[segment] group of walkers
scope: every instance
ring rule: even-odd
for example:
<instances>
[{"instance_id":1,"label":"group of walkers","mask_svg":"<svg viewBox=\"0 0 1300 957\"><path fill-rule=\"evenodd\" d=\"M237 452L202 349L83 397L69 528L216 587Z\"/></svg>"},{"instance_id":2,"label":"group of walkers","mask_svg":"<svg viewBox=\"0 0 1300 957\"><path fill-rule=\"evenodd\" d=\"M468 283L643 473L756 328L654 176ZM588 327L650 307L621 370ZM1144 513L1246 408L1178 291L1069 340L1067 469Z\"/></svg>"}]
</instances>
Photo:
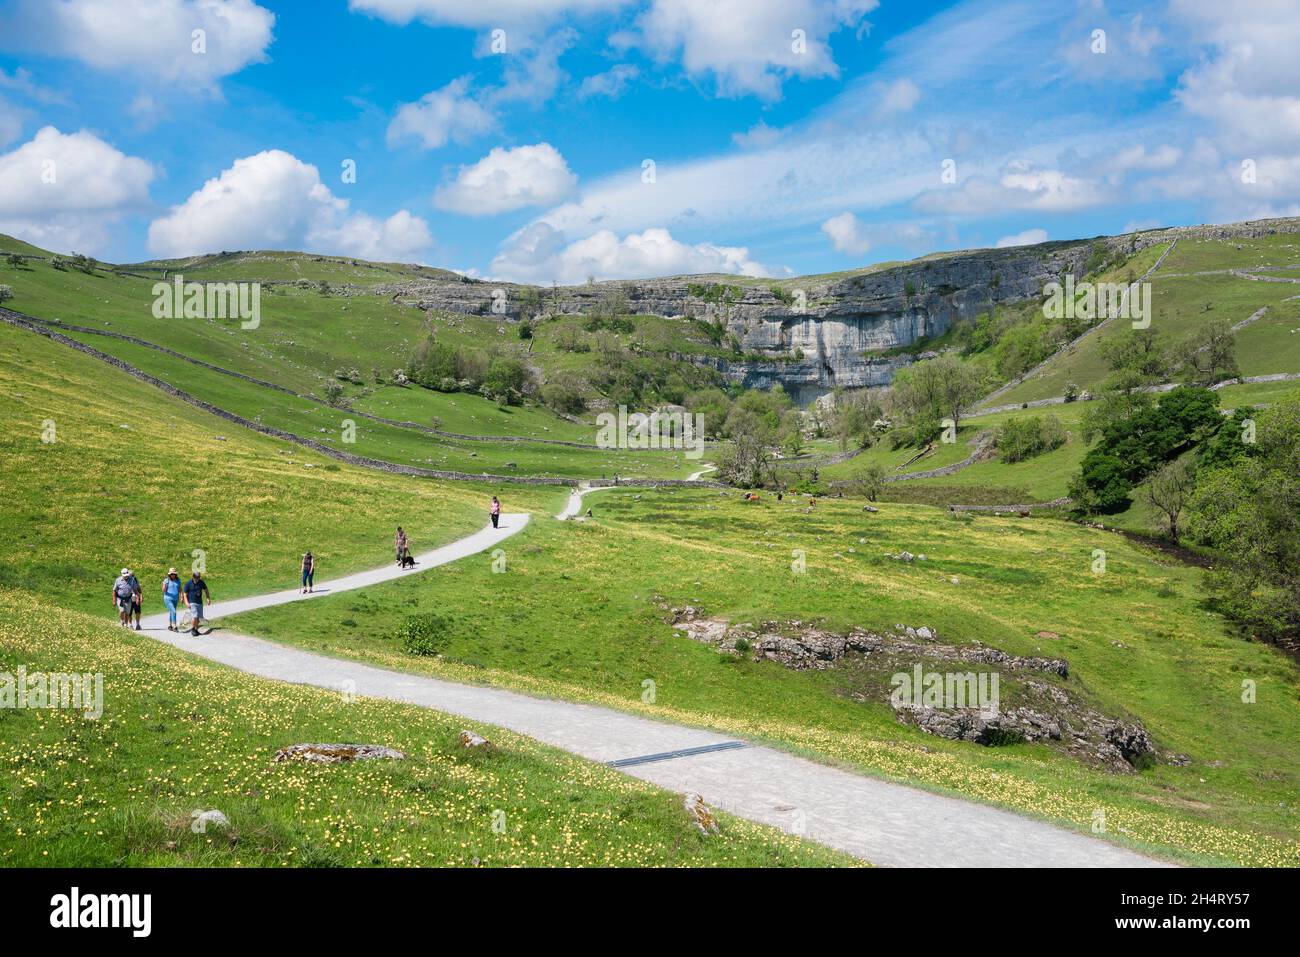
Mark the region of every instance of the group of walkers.
<instances>
[{"instance_id":1,"label":"group of walkers","mask_svg":"<svg viewBox=\"0 0 1300 957\"><path fill-rule=\"evenodd\" d=\"M175 632L183 630L178 623L179 609L183 603L189 614L191 635L197 636L203 616L204 605L211 602L210 590L199 571L195 570L189 579L183 581L173 566L162 581L162 597L169 616L168 630ZM133 618L135 631L141 630L143 591L138 579L129 568L123 568L113 587L112 596L113 604L119 614L119 621L122 626L131 628Z\"/></svg>"},{"instance_id":2,"label":"group of walkers","mask_svg":"<svg viewBox=\"0 0 1300 957\"><path fill-rule=\"evenodd\" d=\"M208 586L199 571L194 571L189 579L181 580L175 567L171 567L162 582L162 597L169 619L168 630L175 632L185 630L178 624L179 610L182 606L189 611L190 635L198 636L205 603L212 602ZM141 630L143 591L138 579L129 568L123 568L113 587L112 598L122 626L130 628L134 618L134 630ZM406 532L398 526L394 544L397 564L403 567L413 567L415 563ZM314 587L315 557L309 549L301 558L301 593L313 593ZM493 496L489 510L492 527L498 529L501 510L499 499Z\"/></svg>"}]
</instances>

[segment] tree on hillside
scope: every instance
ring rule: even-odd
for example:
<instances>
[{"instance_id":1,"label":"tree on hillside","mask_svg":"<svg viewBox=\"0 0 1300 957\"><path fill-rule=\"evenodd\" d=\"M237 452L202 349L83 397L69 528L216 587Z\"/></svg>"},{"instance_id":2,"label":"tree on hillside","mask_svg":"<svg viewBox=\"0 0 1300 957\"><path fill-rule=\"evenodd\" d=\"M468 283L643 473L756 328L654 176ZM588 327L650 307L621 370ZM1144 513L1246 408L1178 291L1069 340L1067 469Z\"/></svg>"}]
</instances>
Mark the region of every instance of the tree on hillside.
<instances>
[{"instance_id":1,"label":"tree on hillside","mask_svg":"<svg viewBox=\"0 0 1300 957\"><path fill-rule=\"evenodd\" d=\"M775 481L773 447L775 439L774 430L761 416L747 409L735 407L728 417L727 428L730 438L721 450L718 460L719 475L725 480L743 487L759 487L769 480Z\"/></svg>"},{"instance_id":2,"label":"tree on hillside","mask_svg":"<svg viewBox=\"0 0 1300 957\"><path fill-rule=\"evenodd\" d=\"M1228 379L1237 377L1241 375L1235 356L1235 336L1230 320L1219 319L1211 321L1181 344L1176 353L1179 376L1185 382L1191 385L1206 387Z\"/></svg>"},{"instance_id":3,"label":"tree on hillside","mask_svg":"<svg viewBox=\"0 0 1300 957\"><path fill-rule=\"evenodd\" d=\"M894 411L912 443L916 444L933 439L942 428L942 419L949 418L957 426L965 410L983 394L984 383L981 375L973 367L950 356L942 356L935 359L919 362L899 371L895 376L891 392Z\"/></svg>"},{"instance_id":4,"label":"tree on hillside","mask_svg":"<svg viewBox=\"0 0 1300 957\"><path fill-rule=\"evenodd\" d=\"M1166 464L1152 476L1144 491L1144 499L1157 512L1156 523L1159 532L1177 543L1180 537L1180 518L1195 487L1195 470L1187 458L1179 458Z\"/></svg>"},{"instance_id":5,"label":"tree on hillside","mask_svg":"<svg viewBox=\"0 0 1300 957\"><path fill-rule=\"evenodd\" d=\"M1256 414L1254 432L1238 433L1248 448L1228 467L1202 471L1187 510L1187 537L1218 550L1223 558L1208 575L1210 597L1229 620L1246 633L1295 645L1300 639L1300 390Z\"/></svg>"},{"instance_id":6,"label":"tree on hillside","mask_svg":"<svg viewBox=\"0 0 1300 957\"><path fill-rule=\"evenodd\" d=\"M1106 361L1111 373L1104 387L1126 393L1164 381L1168 374L1168 361L1162 339L1153 327L1144 329L1131 329L1119 335L1104 339L1099 347L1100 356Z\"/></svg>"}]
</instances>

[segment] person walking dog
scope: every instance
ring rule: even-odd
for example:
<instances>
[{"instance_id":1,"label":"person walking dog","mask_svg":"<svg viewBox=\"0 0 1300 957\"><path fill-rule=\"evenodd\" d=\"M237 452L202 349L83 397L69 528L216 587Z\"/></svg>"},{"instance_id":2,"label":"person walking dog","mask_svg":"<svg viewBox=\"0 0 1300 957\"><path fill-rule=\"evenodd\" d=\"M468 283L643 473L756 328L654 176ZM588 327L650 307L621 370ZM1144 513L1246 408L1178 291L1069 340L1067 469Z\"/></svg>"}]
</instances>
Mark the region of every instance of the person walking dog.
<instances>
[{"instance_id":1,"label":"person walking dog","mask_svg":"<svg viewBox=\"0 0 1300 957\"><path fill-rule=\"evenodd\" d=\"M406 552L408 543L406 534L400 525L398 525L394 543L395 545L395 554L396 562L400 565Z\"/></svg>"}]
</instances>

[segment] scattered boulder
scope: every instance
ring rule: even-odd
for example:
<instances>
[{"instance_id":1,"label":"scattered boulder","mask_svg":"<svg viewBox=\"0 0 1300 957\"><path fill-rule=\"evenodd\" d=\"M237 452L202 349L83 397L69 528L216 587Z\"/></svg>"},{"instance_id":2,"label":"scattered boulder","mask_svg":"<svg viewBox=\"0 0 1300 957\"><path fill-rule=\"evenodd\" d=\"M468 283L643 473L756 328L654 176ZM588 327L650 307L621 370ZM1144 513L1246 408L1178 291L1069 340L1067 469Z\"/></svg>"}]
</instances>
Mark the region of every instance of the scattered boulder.
<instances>
[{"instance_id":1,"label":"scattered boulder","mask_svg":"<svg viewBox=\"0 0 1300 957\"><path fill-rule=\"evenodd\" d=\"M720 830L717 820L713 812L698 793L690 792L685 797L684 806L694 825L705 835L718 834Z\"/></svg>"},{"instance_id":2,"label":"scattered boulder","mask_svg":"<svg viewBox=\"0 0 1300 957\"><path fill-rule=\"evenodd\" d=\"M230 823L229 819L220 810L212 809L194 813L191 817L193 822L192 828L198 833L203 833L208 825L219 827L228 827Z\"/></svg>"},{"instance_id":3,"label":"scattered boulder","mask_svg":"<svg viewBox=\"0 0 1300 957\"><path fill-rule=\"evenodd\" d=\"M320 744L304 743L281 748L275 755L275 762L299 760L317 763L342 763L357 760L384 759L402 760L406 758L405 754L394 749L378 745L356 744Z\"/></svg>"},{"instance_id":4,"label":"scattered boulder","mask_svg":"<svg viewBox=\"0 0 1300 957\"><path fill-rule=\"evenodd\" d=\"M466 729L461 731L459 735L459 742L463 747L474 748L485 747L490 746L490 741L484 737L470 730Z\"/></svg>"}]
</instances>

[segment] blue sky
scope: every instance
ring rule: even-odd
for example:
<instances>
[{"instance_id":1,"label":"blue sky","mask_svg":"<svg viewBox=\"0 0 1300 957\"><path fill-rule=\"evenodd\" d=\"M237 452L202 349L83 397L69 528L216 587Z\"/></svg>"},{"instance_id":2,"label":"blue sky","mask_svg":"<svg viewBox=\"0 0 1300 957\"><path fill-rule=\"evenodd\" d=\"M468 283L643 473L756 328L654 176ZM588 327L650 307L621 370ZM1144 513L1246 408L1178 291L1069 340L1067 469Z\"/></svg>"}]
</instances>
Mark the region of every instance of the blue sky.
<instances>
[{"instance_id":1,"label":"blue sky","mask_svg":"<svg viewBox=\"0 0 1300 957\"><path fill-rule=\"evenodd\" d=\"M440 265L480 276L542 282L716 271L778 276L837 270L939 250L1073 238L1147 227L1300 213L1300 1L1255 0L1249 10L1209 0L1150 3L965 0L956 4L861 0L0 0L0 230L46 247L124 261L228 249L288 248Z\"/></svg>"}]
</instances>

